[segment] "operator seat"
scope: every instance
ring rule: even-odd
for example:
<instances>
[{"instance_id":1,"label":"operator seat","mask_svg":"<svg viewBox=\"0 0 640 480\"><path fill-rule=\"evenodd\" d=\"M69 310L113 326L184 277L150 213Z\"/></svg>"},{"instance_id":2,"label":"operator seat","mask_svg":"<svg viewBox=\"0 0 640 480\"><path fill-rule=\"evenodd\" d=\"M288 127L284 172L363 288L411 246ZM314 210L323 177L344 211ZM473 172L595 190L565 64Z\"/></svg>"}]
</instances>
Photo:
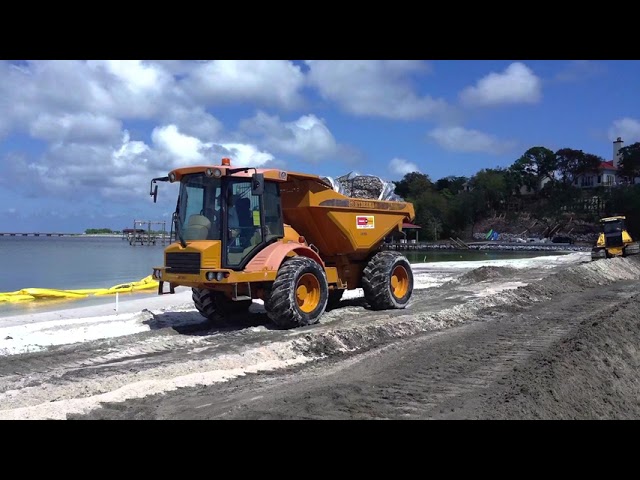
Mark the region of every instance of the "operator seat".
<instances>
[{"instance_id":1,"label":"operator seat","mask_svg":"<svg viewBox=\"0 0 640 480\"><path fill-rule=\"evenodd\" d=\"M209 229L211 225L211 221L205 216L201 215L191 215L188 220L187 226L184 231L184 236L185 240L204 240L208 238L209 233Z\"/></svg>"}]
</instances>

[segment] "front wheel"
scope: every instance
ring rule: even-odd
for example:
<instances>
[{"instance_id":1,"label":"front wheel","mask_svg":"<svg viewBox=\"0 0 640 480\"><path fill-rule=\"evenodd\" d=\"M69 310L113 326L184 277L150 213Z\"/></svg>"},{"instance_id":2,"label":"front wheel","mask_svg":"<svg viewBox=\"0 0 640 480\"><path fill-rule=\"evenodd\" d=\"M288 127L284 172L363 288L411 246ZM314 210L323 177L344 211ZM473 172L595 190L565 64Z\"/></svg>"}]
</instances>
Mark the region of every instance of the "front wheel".
<instances>
[{"instance_id":1,"label":"front wheel","mask_svg":"<svg viewBox=\"0 0 640 480\"><path fill-rule=\"evenodd\" d=\"M405 308L412 294L414 282L412 269L408 260L401 254L397 252L384 251L376 254L369 261L363 272L363 288L366 301L375 310L398 309Z\"/></svg>"},{"instance_id":2,"label":"front wheel","mask_svg":"<svg viewBox=\"0 0 640 480\"><path fill-rule=\"evenodd\" d=\"M252 300L234 301L225 296L223 292L201 289L192 288L192 299L196 308L202 316L215 323L225 317L247 312L252 303Z\"/></svg>"},{"instance_id":3,"label":"front wheel","mask_svg":"<svg viewBox=\"0 0 640 480\"><path fill-rule=\"evenodd\" d=\"M328 286L324 269L315 261L306 257L298 256L285 259L279 270L268 297L265 301L265 309L269 318L280 328L286 329L314 324L318 322L320 317L325 311L328 300Z\"/></svg>"}]
</instances>

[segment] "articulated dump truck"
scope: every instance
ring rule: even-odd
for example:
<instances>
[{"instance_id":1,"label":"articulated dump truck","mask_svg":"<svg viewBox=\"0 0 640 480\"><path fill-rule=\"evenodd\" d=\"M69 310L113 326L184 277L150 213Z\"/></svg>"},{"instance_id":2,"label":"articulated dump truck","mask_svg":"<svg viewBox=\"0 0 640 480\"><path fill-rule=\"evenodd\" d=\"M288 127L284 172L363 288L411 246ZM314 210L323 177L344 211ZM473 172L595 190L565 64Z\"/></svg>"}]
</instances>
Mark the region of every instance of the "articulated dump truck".
<instances>
[{"instance_id":1,"label":"articulated dump truck","mask_svg":"<svg viewBox=\"0 0 640 480\"><path fill-rule=\"evenodd\" d=\"M173 293L178 285L192 287L194 305L203 316L214 322L246 312L254 299L262 299L269 319L283 329L315 324L326 310L338 304L345 290L362 288L367 302L373 310L406 308L413 291L413 274L409 262L401 253L381 250L385 237L402 229L403 222L412 222L415 216L413 204L402 202L351 198L336 192L327 181L318 176L272 169L233 168L229 159L223 158L221 165L184 167L171 171L168 176L151 179L151 195L156 202L159 181L179 183L180 187L176 209L173 216L176 238L164 251L164 266L153 268L153 277L159 281L158 294Z\"/></svg>"}]
</instances>

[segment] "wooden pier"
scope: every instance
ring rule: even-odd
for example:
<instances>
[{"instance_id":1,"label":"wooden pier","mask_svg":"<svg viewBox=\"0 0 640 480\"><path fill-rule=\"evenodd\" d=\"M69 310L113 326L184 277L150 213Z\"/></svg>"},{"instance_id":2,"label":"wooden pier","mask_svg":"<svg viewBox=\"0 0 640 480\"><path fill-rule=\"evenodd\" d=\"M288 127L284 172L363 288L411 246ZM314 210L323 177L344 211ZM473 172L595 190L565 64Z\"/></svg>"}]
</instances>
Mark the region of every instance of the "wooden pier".
<instances>
[{"instance_id":1,"label":"wooden pier","mask_svg":"<svg viewBox=\"0 0 640 480\"><path fill-rule=\"evenodd\" d=\"M122 234L122 239L128 241L131 246L142 245L140 246L148 245L146 246L159 244L162 245L166 245L172 242L172 233L166 231L166 221L144 221L134 220L134 226L130 229L123 229ZM151 226L156 224L162 226L162 230L158 231L152 231ZM146 228L138 228L141 226L146 226Z\"/></svg>"}]
</instances>

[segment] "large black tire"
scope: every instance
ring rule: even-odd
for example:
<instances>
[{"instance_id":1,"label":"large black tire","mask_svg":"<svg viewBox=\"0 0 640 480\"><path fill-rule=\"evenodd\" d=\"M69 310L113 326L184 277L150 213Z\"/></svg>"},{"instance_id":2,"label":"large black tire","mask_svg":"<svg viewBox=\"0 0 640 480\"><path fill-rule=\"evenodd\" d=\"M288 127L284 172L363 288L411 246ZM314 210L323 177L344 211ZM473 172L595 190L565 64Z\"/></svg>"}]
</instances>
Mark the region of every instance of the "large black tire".
<instances>
[{"instance_id":1,"label":"large black tire","mask_svg":"<svg viewBox=\"0 0 640 480\"><path fill-rule=\"evenodd\" d=\"M603 248L598 248L594 247L591 252L591 259L592 261L596 261L601 259L605 259L607 258L607 254L605 249Z\"/></svg>"},{"instance_id":2,"label":"large black tire","mask_svg":"<svg viewBox=\"0 0 640 480\"><path fill-rule=\"evenodd\" d=\"M338 307L345 290L343 289L335 289L329 291L328 297L327 310L331 310Z\"/></svg>"},{"instance_id":3,"label":"large black tire","mask_svg":"<svg viewBox=\"0 0 640 480\"><path fill-rule=\"evenodd\" d=\"M192 288L192 297L195 306L201 315L211 321L218 321L225 317L234 315L246 312L252 304L252 300L233 301L221 292L204 289L200 289Z\"/></svg>"},{"instance_id":4,"label":"large black tire","mask_svg":"<svg viewBox=\"0 0 640 480\"><path fill-rule=\"evenodd\" d=\"M376 254L370 259L363 272L363 277L362 281L365 298L370 307L375 310L398 309L405 308L412 294L414 281L412 269L408 260L401 254L397 252L384 251Z\"/></svg>"},{"instance_id":5,"label":"large black tire","mask_svg":"<svg viewBox=\"0 0 640 480\"><path fill-rule=\"evenodd\" d=\"M324 269L315 261L306 257L298 256L285 259L279 270L268 297L265 301L265 309L269 318L280 328L285 329L316 324L326 308L328 300L328 287Z\"/></svg>"}]
</instances>

